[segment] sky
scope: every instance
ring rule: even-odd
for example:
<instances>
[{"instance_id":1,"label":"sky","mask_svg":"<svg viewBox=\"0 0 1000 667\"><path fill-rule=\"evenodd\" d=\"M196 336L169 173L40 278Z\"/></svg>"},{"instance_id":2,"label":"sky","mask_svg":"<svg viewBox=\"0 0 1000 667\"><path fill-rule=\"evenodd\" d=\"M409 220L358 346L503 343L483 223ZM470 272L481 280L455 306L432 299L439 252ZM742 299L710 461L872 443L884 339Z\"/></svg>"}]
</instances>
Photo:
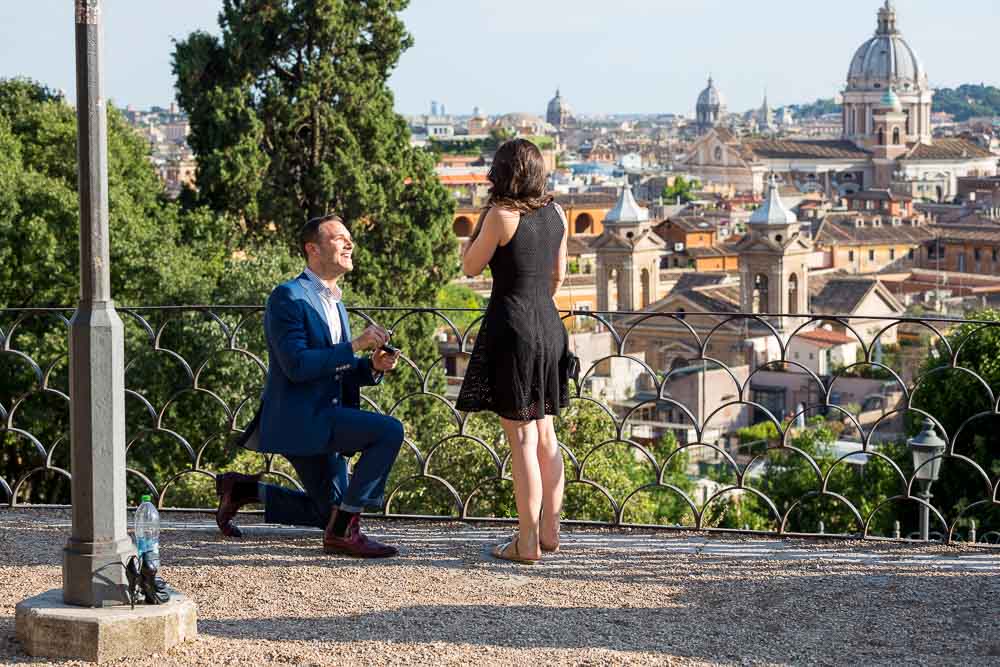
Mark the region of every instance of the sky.
<instances>
[{"instance_id":1,"label":"sky","mask_svg":"<svg viewBox=\"0 0 1000 667\"><path fill-rule=\"evenodd\" d=\"M837 3L794 0L414 0L402 16L416 42L404 55L390 81L400 113L427 113L432 99L444 103L450 113L469 114L475 105L492 114L514 111L542 112L558 85L569 104L579 113L693 113L695 101L710 72L732 111L759 107L765 88L772 107L834 96L842 87L852 54L874 32L880 0L841 0ZM222 0L104 0L105 34L105 90L118 105L167 106L174 96L170 61L174 42L195 30L218 32L216 18ZM926 66L933 86L953 86L963 83L1000 83L992 54L1000 11L999 0L896 0L901 31ZM0 77L26 76L74 95L73 0L0 1Z\"/></svg>"}]
</instances>

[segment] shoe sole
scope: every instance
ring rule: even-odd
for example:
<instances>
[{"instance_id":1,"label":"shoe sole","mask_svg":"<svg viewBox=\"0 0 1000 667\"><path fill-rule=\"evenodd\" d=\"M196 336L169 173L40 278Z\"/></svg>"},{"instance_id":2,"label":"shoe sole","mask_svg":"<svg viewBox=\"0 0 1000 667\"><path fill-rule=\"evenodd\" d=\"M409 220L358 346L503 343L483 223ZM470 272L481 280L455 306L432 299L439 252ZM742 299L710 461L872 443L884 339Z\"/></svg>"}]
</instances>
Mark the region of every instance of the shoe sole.
<instances>
[{"instance_id":1,"label":"shoe sole","mask_svg":"<svg viewBox=\"0 0 1000 667\"><path fill-rule=\"evenodd\" d=\"M336 555L345 556L362 559L377 559L394 557L398 555L398 552L382 554L360 554L347 551L333 550L324 547L324 553L327 555Z\"/></svg>"}]
</instances>

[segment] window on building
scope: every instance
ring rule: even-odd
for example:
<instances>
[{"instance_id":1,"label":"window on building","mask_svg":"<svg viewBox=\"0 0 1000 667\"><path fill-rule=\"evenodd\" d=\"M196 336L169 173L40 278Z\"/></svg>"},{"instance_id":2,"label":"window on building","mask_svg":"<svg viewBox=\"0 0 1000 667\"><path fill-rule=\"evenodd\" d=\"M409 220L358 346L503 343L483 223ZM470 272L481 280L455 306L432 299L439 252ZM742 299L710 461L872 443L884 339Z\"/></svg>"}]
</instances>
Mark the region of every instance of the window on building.
<instances>
[{"instance_id":1,"label":"window on building","mask_svg":"<svg viewBox=\"0 0 1000 667\"><path fill-rule=\"evenodd\" d=\"M908 259L913 260L914 258L915 253L913 248L910 248L908 252Z\"/></svg>"},{"instance_id":2,"label":"window on building","mask_svg":"<svg viewBox=\"0 0 1000 667\"><path fill-rule=\"evenodd\" d=\"M998 258L998 251L995 247L992 250L992 260L993 262L997 262Z\"/></svg>"},{"instance_id":3,"label":"window on building","mask_svg":"<svg viewBox=\"0 0 1000 667\"><path fill-rule=\"evenodd\" d=\"M849 251L848 256L849 262L854 262L854 251L852 250L853 251Z\"/></svg>"},{"instance_id":4,"label":"window on building","mask_svg":"<svg viewBox=\"0 0 1000 667\"><path fill-rule=\"evenodd\" d=\"M974 251L974 258L977 263L981 260L981 249L979 248L975 248Z\"/></svg>"},{"instance_id":5,"label":"window on building","mask_svg":"<svg viewBox=\"0 0 1000 667\"><path fill-rule=\"evenodd\" d=\"M892 138L893 145L900 145L901 141L900 131L898 127L894 128Z\"/></svg>"},{"instance_id":6,"label":"window on building","mask_svg":"<svg viewBox=\"0 0 1000 667\"><path fill-rule=\"evenodd\" d=\"M874 261L875 259L875 250L871 249L868 252L868 257L869 261Z\"/></svg>"},{"instance_id":7,"label":"window on building","mask_svg":"<svg viewBox=\"0 0 1000 667\"><path fill-rule=\"evenodd\" d=\"M889 257L890 261L896 260L895 259L896 252L894 248L890 248L889 253Z\"/></svg>"}]
</instances>

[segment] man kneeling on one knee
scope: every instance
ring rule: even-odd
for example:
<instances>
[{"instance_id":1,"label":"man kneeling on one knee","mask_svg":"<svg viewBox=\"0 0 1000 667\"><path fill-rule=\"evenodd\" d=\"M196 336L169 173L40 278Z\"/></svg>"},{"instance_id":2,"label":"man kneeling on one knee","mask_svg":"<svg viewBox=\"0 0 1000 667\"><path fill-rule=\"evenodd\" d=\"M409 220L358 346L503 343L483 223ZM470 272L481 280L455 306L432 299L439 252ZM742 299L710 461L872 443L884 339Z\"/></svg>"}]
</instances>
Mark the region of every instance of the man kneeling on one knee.
<instances>
[{"instance_id":1,"label":"man kneeling on one knee","mask_svg":"<svg viewBox=\"0 0 1000 667\"><path fill-rule=\"evenodd\" d=\"M253 441L258 452L283 454L295 469L306 492L260 482L260 475L222 474L216 480L220 500L216 520L224 536L239 537L242 533L231 521L241 506L252 502L264 503L266 522L324 527L324 551L366 558L393 556L398 550L369 538L360 531L360 513L366 508L381 508L387 479L403 441L403 427L396 418L360 410L360 387L379 384L385 372L397 366L400 353L383 350L390 334L374 324L352 340L346 309L342 302L338 279L353 269L353 243L349 229L338 216L327 216L307 221L301 228L299 242L308 266L300 276L277 287L267 301L264 323L269 354L269 367L261 408L243 439ZM348 480L347 459L355 453L361 454ZM370 357L356 356L363 351L373 351Z\"/></svg>"}]
</instances>

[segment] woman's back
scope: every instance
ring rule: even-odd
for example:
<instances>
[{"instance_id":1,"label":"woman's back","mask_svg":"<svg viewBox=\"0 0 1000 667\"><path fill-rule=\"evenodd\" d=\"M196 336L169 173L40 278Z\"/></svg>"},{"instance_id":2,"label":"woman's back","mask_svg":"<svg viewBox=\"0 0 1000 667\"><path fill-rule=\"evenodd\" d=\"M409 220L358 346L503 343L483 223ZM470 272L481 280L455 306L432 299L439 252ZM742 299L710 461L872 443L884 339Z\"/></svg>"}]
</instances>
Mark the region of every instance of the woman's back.
<instances>
[{"instance_id":1,"label":"woman's back","mask_svg":"<svg viewBox=\"0 0 1000 667\"><path fill-rule=\"evenodd\" d=\"M516 230L505 245L497 246L489 263L493 278L491 298L479 331L456 407L462 411L490 410L505 418L518 421L543 419L547 415L558 415L560 408L568 406L568 393L566 368L568 344L567 333L555 305L552 292L565 226L562 216L555 204L550 203L520 217Z\"/></svg>"},{"instance_id":2,"label":"woman's back","mask_svg":"<svg viewBox=\"0 0 1000 667\"><path fill-rule=\"evenodd\" d=\"M497 248L489 264L493 278L492 300L509 296L526 297L541 297L552 303L551 296L552 278L555 271L564 231L564 224L554 202L543 207L522 215L514 234L508 243Z\"/></svg>"}]
</instances>

